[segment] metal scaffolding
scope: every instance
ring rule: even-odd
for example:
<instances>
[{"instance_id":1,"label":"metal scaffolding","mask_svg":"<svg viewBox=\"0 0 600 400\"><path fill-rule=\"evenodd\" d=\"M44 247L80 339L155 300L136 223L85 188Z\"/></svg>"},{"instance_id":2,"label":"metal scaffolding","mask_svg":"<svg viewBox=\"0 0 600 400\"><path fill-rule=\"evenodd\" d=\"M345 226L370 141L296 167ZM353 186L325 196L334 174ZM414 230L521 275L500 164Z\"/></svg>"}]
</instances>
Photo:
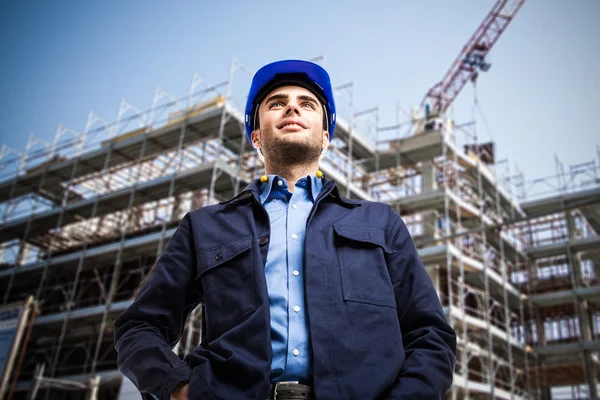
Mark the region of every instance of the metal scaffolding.
<instances>
[{"instance_id":1,"label":"metal scaffolding","mask_svg":"<svg viewBox=\"0 0 600 400\"><path fill-rule=\"evenodd\" d=\"M489 163L475 137L439 115L414 115L408 125L399 120L394 127L380 127L378 108L355 111L353 82L335 88L346 108L321 169L328 178L335 180L347 197L388 202L403 217L442 302L447 318L458 334L458 350L454 384L447 398L551 399L551 386L585 386L590 396L597 396L597 352L600 347L600 286L597 278L600 261L600 159L565 169L556 158L557 175L526 183L521 173L502 172L502 162ZM91 112L81 134L60 126L51 144L31 136L24 153L3 146L0 155L0 286L4 305L20 301L33 294L41 313L35 320L14 387L13 398L116 398L123 378L116 369L112 322L133 300L184 213L232 197L263 172L261 163L246 141L243 117L233 92L234 77L250 75L242 64L233 60L227 82L212 86L194 75L188 96L176 98L157 88L150 110L142 111L123 100L114 123L109 123ZM182 356L202 342L202 314L200 306L192 312L174 352ZM459 145L465 141L472 145L466 153ZM534 191L540 187L551 188L549 193Z\"/></svg>"}]
</instances>

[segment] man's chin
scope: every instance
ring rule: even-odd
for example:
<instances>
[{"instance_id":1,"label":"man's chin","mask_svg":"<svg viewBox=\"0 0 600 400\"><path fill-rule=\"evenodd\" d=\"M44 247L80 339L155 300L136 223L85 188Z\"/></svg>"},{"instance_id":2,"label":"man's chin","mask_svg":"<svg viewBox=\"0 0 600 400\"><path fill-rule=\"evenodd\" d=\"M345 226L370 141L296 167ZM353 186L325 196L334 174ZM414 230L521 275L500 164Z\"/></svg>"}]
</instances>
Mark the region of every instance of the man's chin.
<instances>
[{"instance_id":1,"label":"man's chin","mask_svg":"<svg viewBox=\"0 0 600 400\"><path fill-rule=\"evenodd\" d=\"M312 145L307 139L307 138L297 134L293 133L287 133L278 137L274 143L277 147L286 146L308 148Z\"/></svg>"},{"instance_id":2,"label":"man's chin","mask_svg":"<svg viewBox=\"0 0 600 400\"><path fill-rule=\"evenodd\" d=\"M306 151L309 151L313 146L309 143L304 140L299 140L299 138L291 138L291 137L277 142L277 148L285 148L290 150L295 149Z\"/></svg>"},{"instance_id":3,"label":"man's chin","mask_svg":"<svg viewBox=\"0 0 600 400\"><path fill-rule=\"evenodd\" d=\"M319 158L321 149L304 141L291 139L293 140L279 140L275 143L273 148L268 149L266 153L272 157L281 161L293 164L307 162L313 162Z\"/></svg>"}]
</instances>

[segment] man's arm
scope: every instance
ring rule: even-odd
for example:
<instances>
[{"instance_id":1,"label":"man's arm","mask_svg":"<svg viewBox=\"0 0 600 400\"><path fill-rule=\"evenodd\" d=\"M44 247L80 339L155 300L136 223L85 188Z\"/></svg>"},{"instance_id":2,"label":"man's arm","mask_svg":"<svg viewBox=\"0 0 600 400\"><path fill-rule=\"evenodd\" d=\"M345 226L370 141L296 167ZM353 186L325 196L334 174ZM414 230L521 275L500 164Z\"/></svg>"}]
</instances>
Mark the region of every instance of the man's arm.
<instances>
[{"instance_id":1,"label":"man's arm","mask_svg":"<svg viewBox=\"0 0 600 400\"><path fill-rule=\"evenodd\" d=\"M406 360L393 388L390 392L389 399L442 399L452 383L453 371L456 358L456 334L447 322L433 284L418 254L413 241L404 223L396 212L390 208L389 224L391 228L386 232L388 245L393 252L387 255L387 264L394 289Z\"/></svg>"},{"instance_id":2,"label":"man's arm","mask_svg":"<svg viewBox=\"0 0 600 400\"><path fill-rule=\"evenodd\" d=\"M182 382L189 381L192 373L191 367L171 350L181 336L184 324L190 311L200 302L201 294L194 282L196 259L189 218L186 214L161 254L149 278L132 304L116 320L114 326L116 349L118 353L117 361L119 370L131 380L141 392L151 394L162 400L170 400L171 394Z\"/></svg>"}]
</instances>

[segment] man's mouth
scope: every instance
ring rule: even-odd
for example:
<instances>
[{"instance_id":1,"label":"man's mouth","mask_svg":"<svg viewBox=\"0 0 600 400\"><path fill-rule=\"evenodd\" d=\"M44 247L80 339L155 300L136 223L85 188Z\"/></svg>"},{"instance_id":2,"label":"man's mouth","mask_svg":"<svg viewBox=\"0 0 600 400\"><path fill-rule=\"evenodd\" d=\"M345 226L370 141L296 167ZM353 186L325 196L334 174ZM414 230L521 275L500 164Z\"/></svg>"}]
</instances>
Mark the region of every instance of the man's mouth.
<instances>
[{"instance_id":1,"label":"man's mouth","mask_svg":"<svg viewBox=\"0 0 600 400\"><path fill-rule=\"evenodd\" d=\"M300 121L294 120L284 120L278 127L278 129L291 128L295 128L306 129L306 128L305 124Z\"/></svg>"}]
</instances>

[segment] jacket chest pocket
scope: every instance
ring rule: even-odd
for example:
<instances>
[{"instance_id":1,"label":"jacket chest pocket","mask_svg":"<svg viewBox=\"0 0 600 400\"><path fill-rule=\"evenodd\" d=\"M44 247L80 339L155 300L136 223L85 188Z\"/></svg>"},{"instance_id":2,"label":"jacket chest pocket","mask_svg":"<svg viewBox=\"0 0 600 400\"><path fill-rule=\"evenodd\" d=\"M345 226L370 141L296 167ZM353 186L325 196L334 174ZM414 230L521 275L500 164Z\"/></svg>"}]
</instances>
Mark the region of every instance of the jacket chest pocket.
<instances>
[{"instance_id":1,"label":"jacket chest pocket","mask_svg":"<svg viewBox=\"0 0 600 400\"><path fill-rule=\"evenodd\" d=\"M394 253L385 247L384 229L358 226L334 225L335 237L341 278L343 297L345 301L352 301L396 308L394 293L385 258L385 253Z\"/></svg>"},{"instance_id":2,"label":"jacket chest pocket","mask_svg":"<svg viewBox=\"0 0 600 400\"><path fill-rule=\"evenodd\" d=\"M200 252L198 256L197 273L196 279L201 282L204 294L205 315L208 338L213 340L250 314L255 311L256 307L253 252L252 251L252 234L247 234L218 246Z\"/></svg>"}]
</instances>

